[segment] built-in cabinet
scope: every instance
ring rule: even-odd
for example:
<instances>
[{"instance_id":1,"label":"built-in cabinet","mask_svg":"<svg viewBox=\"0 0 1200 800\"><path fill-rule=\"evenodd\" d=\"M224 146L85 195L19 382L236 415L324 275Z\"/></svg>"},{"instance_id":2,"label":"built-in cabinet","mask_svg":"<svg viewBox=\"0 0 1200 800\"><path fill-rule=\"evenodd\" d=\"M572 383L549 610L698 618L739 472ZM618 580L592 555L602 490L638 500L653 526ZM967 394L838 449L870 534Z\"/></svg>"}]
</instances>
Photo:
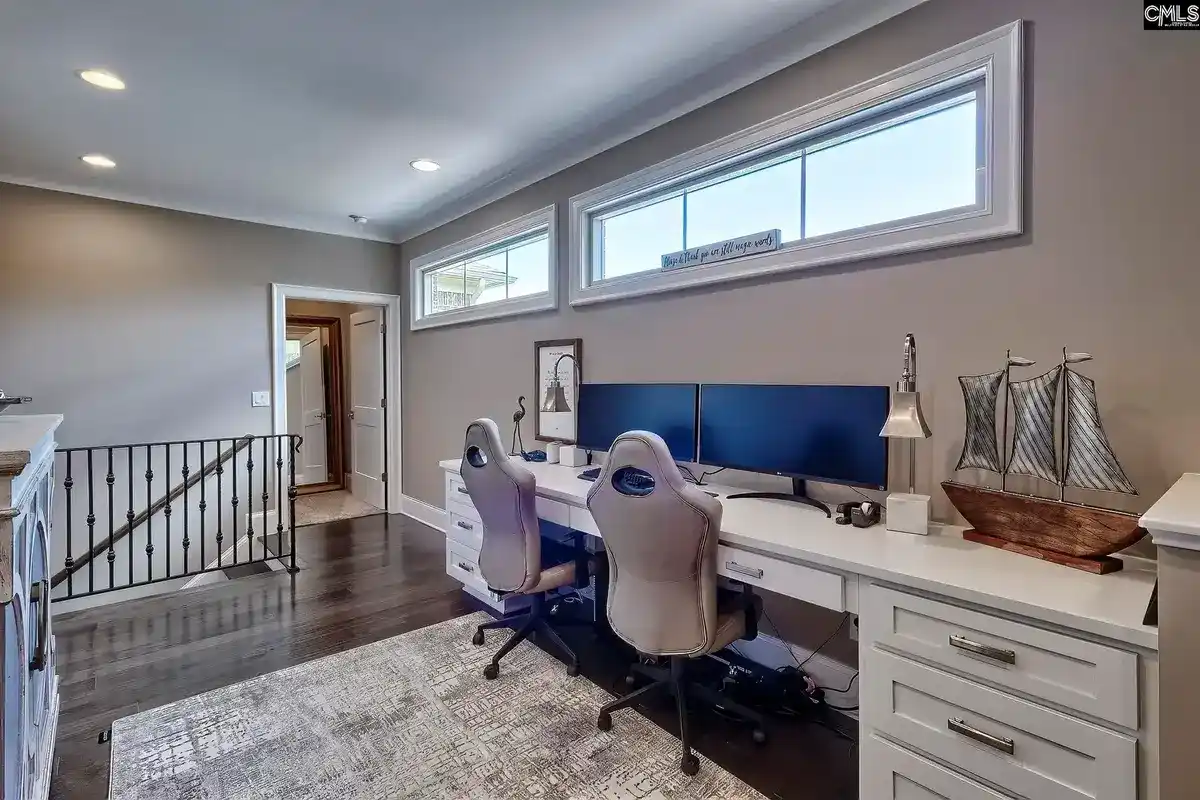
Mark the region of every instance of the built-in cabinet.
<instances>
[{"instance_id":1,"label":"built-in cabinet","mask_svg":"<svg viewBox=\"0 0 1200 800\"><path fill-rule=\"evenodd\" d=\"M44 800L48 797L59 702L55 644L51 626L48 546L53 509L54 481L53 477L54 435L62 417L52 415L0 417L0 606L2 614L3 705L0 709L3 762L0 766L4 800Z\"/></svg>"}]
</instances>

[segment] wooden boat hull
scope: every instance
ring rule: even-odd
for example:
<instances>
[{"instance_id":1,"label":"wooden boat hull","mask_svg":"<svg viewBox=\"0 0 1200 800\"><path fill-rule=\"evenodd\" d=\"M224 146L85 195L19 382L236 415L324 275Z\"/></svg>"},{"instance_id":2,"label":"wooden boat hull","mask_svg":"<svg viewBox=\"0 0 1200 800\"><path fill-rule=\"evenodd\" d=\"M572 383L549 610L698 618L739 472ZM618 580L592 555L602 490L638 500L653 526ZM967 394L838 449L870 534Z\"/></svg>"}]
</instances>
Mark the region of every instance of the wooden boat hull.
<instances>
[{"instance_id":1,"label":"wooden boat hull","mask_svg":"<svg viewBox=\"0 0 1200 800\"><path fill-rule=\"evenodd\" d=\"M1122 561L1107 556L1134 544L1147 534L1140 526L1136 515L995 490L946 480L941 485L952 503L974 529L964 534L964 538L1096 573L1104 573L1120 570Z\"/></svg>"}]
</instances>

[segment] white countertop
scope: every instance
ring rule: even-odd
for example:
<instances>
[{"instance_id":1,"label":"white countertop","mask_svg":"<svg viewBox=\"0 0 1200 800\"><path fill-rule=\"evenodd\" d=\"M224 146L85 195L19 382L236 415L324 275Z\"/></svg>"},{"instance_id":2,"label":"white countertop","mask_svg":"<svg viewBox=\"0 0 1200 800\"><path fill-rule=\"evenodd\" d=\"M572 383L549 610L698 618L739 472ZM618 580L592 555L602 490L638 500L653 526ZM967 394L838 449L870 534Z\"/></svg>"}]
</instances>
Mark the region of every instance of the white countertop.
<instances>
[{"instance_id":1,"label":"white countertop","mask_svg":"<svg viewBox=\"0 0 1200 800\"><path fill-rule=\"evenodd\" d=\"M1156 544L1195 550L1200 550L1200 473L1186 473L1140 518L1140 524L1150 532Z\"/></svg>"},{"instance_id":2,"label":"white countertop","mask_svg":"<svg viewBox=\"0 0 1200 800\"><path fill-rule=\"evenodd\" d=\"M723 498L721 541L728 545L893 583L1048 622L1152 650L1158 649L1158 628L1141 624L1156 577L1155 569L1133 559L1122 572L1096 575L962 540L960 527L934 525L935 533L925 537L887 531L882 524L864 529L837 525L814 509L784 501L752 499L724 500L725 495L744 490L714 484L703 487ZM534 462L525 464L536 476L539 495L586 509L586 494L593 484L575 477L584 469ZM460 458L439 462L441 469L458 473Z\"/></svg>"},{"instance_id":3,"label":"white countertop","mask_svg":"<svg viewBox=\"0 0 1200 800\"><path fill-rule=\"evenodd\" d=\"M62 415L49 414L37 415L6 414L0 414L0 472L11 474L18 472L30 461L32 455L47 438L52 435L63 421Z\"/></svg>"}]
</instances>

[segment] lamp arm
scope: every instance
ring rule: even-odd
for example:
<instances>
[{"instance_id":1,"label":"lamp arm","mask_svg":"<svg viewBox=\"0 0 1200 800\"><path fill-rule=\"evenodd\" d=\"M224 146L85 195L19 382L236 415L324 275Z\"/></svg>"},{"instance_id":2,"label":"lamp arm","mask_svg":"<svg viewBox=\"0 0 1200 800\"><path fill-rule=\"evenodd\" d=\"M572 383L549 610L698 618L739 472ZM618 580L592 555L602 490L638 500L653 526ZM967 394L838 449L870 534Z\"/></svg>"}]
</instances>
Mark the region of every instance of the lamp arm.
<instances>
[{"instance_id":1,"label":"lamp arm","mask_svg":"<svg viewBox=\"0 0 1200 800\"><path fill-rule=\"evenodd\" d=\"M557 358L553 368L553 374L555 382L559 380L558 369L559 371L559 365L564 358L569 358L576 364L576 377L580 383L582 380L582 368L576 357L570 353L563 353Z\"/></svg>"}]
</instances>

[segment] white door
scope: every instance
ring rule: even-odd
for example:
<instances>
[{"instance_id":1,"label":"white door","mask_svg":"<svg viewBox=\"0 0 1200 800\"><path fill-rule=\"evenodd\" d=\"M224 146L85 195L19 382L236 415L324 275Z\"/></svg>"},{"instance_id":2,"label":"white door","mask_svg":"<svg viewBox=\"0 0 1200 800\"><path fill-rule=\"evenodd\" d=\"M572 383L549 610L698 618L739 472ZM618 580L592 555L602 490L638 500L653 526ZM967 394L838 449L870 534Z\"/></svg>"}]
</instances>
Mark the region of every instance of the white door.
<instances>
[{"instance_id":1,"label":"white door","mask_svg":"<svg viewBox=\"0 0 1200 800\"><path fill-rule=\"evenodd\" d=\"M351 314L350 348L351 352L351 454L352 458L351 493L360 500L382 509L386 506L383 475L385 470L384 437L385 433L384 400L383 309L371 309Z\"/></svg>"},{"instance_id":2,"label":"white door","mask_svg":"<svg viewBox=\"0 0 1200 800\"><path fill-rule=\"evenodd\" d=\"M300 467L296 480L300 485L322 483L329 479L327 456L327 417L324 367L320 328L314 330L302 339L299 365L301 390L302 442L300 450Z\"/></svg>"}]
</instances>

